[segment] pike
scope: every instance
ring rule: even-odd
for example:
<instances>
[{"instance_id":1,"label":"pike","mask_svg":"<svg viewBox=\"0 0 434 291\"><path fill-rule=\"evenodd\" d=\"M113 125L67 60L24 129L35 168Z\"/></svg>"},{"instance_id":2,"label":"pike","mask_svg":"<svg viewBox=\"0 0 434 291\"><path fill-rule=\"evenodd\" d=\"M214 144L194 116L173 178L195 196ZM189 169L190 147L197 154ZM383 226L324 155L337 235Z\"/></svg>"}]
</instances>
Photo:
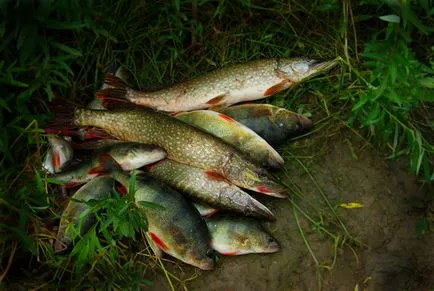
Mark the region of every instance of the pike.
<instances>
[{"instance_id":1,"label":"pike","mask_svg":"<svg viewBox=\"0 0 434 291\"><path fill-rule=\"evenodd\" d=\"M163 184L162 184L150 177L143 176L136 180L134 197L138 207L142 207L140 201L148 202L161 206L157 208L143 207L148 223L147 239L156 255L160 255L162 251L184 262L205 270L210 270L214 268L214 260L208 256L210 250L209 245L209 235L206 224L201 217L199 213L193 206L182 194ZM100 164L98 170L102 173L107 173L126 188L130 192L130 176L122 170L113 158L106 154L100 157Z\"/></svg>"},{"instance_id":2,"label":"pike","mask_svg":"<svg viewBox=\"0 0 434 291\"><path fill-rule=\"evenodd\" d=\"M242 104L221 109L219 112L229 116L238 122L246 126L255 132L269 143L273 145L277 145L292 137L296 136L312 128L312 121L300 114L275 106L267 104Z\"/></svg>"},{"instance_id":3,"label":"pike","mask_svg":"<svg viewBox=\"0 0 434 291\"><path fill-rule=\"evenodd\" d=\"M117 100L123 102L128 102L166 112L177 112L211 108L222 108L236 103L261 99L268 97L287 89L296 84L319 73L327 71L338 63L333 60L324 62L305 58L281 58L279 59L262 59L225 67L208 73L200 77L182 83L176 84L154 92L142 92L133 89L121 79L111 74L106 75L104 82L115 88L107 88L96 93L98 98L109 100Z\"/></svg>"},{"instance_id":4,"label":"pike","mask_svg":"<svg viewBox=\"0 0 434 291\"><path fill-rule=\"evenodd\" d=\"M206 221L211 237L211 244L212 248L221 254L227 256L241 255L255 253L272 253L280 251L280 246L276 239L268 233L265 230L258 221L250 218L226 216L219 216L217 217L207 218Z\"/></svg>"},{"instance_id":5,"label":"pike","mask_svg":"<svg viewBox=\"0 0 434 291\"><path fill-rule=\"evenodd\" d=\"M213 172L194 167L184 164L178 163L169 159L168 159L146 166L147 173L158 180L178 190L183 193L191 199L195 201L207 204L218 209L236 212L245 215L271 220L275 219L274 215L269 209L242 190L228 181L223 177Z\"/></svg>"},{"instance_id":6,"label":"pike","mask_svg":"<svg viewBox=\"0 0 434 291\"><path fill-rule=\"evenodd\" d=\"M266 170L257 166L252 162L246 159L243 154L220 139L213 136L166 114L150 110L138 109L101 110L79 109L63 109L63 121L60 107L53 125L61 128L65 126L94 126L102 129L109 134L119 139L138 143L151 144L158 146L166 150L167 157L175 161L213 172L228 179L232 183L238 186L269 195L283 198L287 192L286 188L271 179Z\"/></svg>"},{"instance_id":7,"label":"pike","mask_svg":"<svg viewBox=\"0 0 434 291\"><path fill-rule=\"evenodd\" d=\"M271 167L277 169L281 168L285 162L278 152L271 147L266 141L252 130L228 116L224 114L209 110L198 110L196 111L184 112L173 115L178 119L197 127L225 141L239 150L260 166Z\"/></svg>"},{"instance_id":8,"label":"pike","mask_svg":"<svg viewBox=\"0 0 434 291\"><path fill-rule=\"evenodd\" d=\"M102 176L94 179L80 188L72 197L64 211L61 217L59 228L54 246L55 253L65 250L72 241L74 234L71 226L80 229L80 234L82 235L90 228L94 215L88 211L90 211L90 207L85 202L94 199L102 199L109 196L112 188L114 184L114 180L108 176ZM79 200L80 202L73 200Z\"/></svg>"},{"instance_id":9,"label":"pike","mask_svg":"<svg viewBox=\"0 0 434 291\"><path fill-rule=\"evenodd\" d=\"M91 157L89 161L78 164L55 176L54 179L58 182L63 183L64 186L68 188L73 187L85 183L98 176L99 174L95 169L99 166L99 157L106 153L110 154L121 166L123 170L128 171L142 167L148 164L154 163L166 157L166 152L162 149L156 146L125 142L123 143L114 145L111 147L102 149Z\"/></svg>"}]
</instances>

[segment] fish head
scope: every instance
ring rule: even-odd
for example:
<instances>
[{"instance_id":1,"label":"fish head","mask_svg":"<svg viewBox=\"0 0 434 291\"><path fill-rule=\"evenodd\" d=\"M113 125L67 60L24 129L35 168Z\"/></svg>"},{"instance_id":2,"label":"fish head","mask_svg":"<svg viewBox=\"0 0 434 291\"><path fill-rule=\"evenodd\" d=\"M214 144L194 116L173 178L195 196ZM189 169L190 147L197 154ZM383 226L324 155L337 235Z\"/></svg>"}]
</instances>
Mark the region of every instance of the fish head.
<instances>
[{"instance_id":1,"label":"fish head","mask_svg":"<svg viewBox=\"0 0 434 291\"><path fill-rule=\"evenodd\" d=\"M277 70L279 75L283 78L291 81L292 82L299 82L307 78L309 78L322 72L328 71L332 68L337 65L337 61L333 60L329 61L320 61L312 59L300 58L293 59L289 58L281 59L280 58Z\"/></svg>"},{"instance_id":2,"label":"fish head","mask_svg":"<svg viewBox=\"0 0 434 291\"><path fill-rule=\"evenodd\" d=\"M259 222L251 220L248 225L249 225L248 229L248 233L246 235L249 239L249 245L245 246L252 252L257 253L272 253L280 251L280 245L275 238L266 231Z\"/></svg>"},{"instance_id":3,"label":"fish head","mask_svg":"<svg viewBox=\"0 0 434 291\"><path fill-rule=\"evenodd\" d=\"M191 254L190 256L191 260L191 264L203 270L213 270L215 267L215 262L213 258L211 257L214 253L212 249L209 249L206 253L206 255L204 256L198 253L196 254Z\"/></svg>"},{"instance_id":4,"label":"fish head","mask_svg":"<svg viewBox=\"0 0 434 291\"><path fill-rule=\"evenodd\" d=\"M311 120L303 115L284 109L280 109L282 110L277 111L275 115L273 116L273 120L274 124L280 128L286 128L290 132L298 133L303 132L312 128L313 124Z\"/></svg>"},{"instance_id":5,"label":"fish head","mask_svg":"<svg viewBox=\"0 0 434 291\"><path fill-rule=\"evenodd\" d=\"M156 162L165 158L167 154L162 148L156 147L149 145L142 144L136 143L126 143L124 144L115 145L110 151L110 153L119 163L123 169L127 171L143 167L144 166Z\"/></svg>"}]
</instances>

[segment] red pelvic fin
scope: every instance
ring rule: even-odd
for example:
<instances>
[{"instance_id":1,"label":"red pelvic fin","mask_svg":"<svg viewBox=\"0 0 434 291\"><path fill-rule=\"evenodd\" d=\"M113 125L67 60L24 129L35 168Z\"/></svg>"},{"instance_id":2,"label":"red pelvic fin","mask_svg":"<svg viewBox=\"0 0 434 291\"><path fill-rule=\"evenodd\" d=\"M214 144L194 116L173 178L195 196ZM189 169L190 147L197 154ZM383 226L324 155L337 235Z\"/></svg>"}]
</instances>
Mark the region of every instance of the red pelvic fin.
<instances>
[{"instance_id":1,"label":"red pelvic fin","mask_svg":"<svg viewBox=\"0 0 434 291\"><path fill-rule=\"evenodd\" d=\"M61 163L61 157L59 152L53 152L53 165L55 169L60 169Z\"/></svg>"},{"instance_id":2,"label":"red pelvic fin","mask_svg":"<svg viewBox=\"0 0 434 291\"><path fill-rule=\"evenodd\" d=\"M222 255L227 256L234 256L238 255L238 252L224 252L226 253L221 253Z\"/></svg>"},{"instance_id":3,"label":"red pelvic fin","mask_svg":"<svg viewBox=\"0 0 434 291\"><path fill-rule=\"evenodd\" d=\"M205 174L209 179L217 181L227 181L227 179L221 175L215 172L211 171L204 171Z\"/></svg>"},{"instance_id":4,"label":"red pelvic fin","mask_svg":"<svg viewBox=\"0 0 434 291\"><path fill-rule=\"evenodd\" d=\"M206 102L206 103L210 105L215 105L213 106L220 104L224 100L225 96L225 94L224 94L213 98Z\"/></svg>"},{"instance_id":5,"label":"red pelvic fin","mask_svg":"<svg viewBox=\"0 0 434 291\"><path fill-rule=\"evenodd\" d=\"M127 190L125 186L121 185L117 187L118 192L123 196L125 196L127 194Z\"/></svg>"},{"instance_id":6,"label":"red pelvic fin","mask_svg":"<svg viewBox=\"0 0 434 291\"><path fill-rule=\"evenodd\" d=\"M290 80L283 80L283 81L267 89L264 93L264 97L272 96L273 95L278 93L288 88L289 88L292 83Z\"/></svg>"},{"instance_id":7,"label":"red pelvic fin","mask_svg":"<svg viewBox=\"0 0 434 291\"><path fill-rule=\"evenodd\" d=\"M235 122L235 120L228 116L224 114L220 113L219 116L223 119L229 122Z\"/></svg>"},{"instance_id":8,"label":"red pelvic fin","mask_svg":"<svg viewBox=\"0 0 434 291\"><path fill-rule=\"evenodd\" d=\"M155 233L151 232L149 232L152 239L161 249L165 250L169 250L168 246L164 243L164 241L159 238Z\"/></svg>"}]
</instances>

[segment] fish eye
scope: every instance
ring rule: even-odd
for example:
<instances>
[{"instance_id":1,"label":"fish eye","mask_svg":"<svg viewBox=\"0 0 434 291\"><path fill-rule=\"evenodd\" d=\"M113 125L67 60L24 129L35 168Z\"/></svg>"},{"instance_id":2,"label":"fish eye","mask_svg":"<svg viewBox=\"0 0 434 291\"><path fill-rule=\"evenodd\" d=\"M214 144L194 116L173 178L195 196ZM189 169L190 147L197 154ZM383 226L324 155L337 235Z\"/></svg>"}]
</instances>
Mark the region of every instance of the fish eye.
<instances>
[{"instance_id":1,"label":"fish eye","mask_svg":"<svg viewBox=\"0 0 434 291\"><path fill-rule=\"evenodd\" d=\"M206 253L207 256L211 258L214 258L216 253L213 249L208 249Z\"/></svg>"},{"instance_id":2,"label":"fish eye","mask_svg":"<svg viewBox=\"0 0 434 291\"><path fill-rule=\"evenodd\" d=\"M301 130L303 127L302 123L299 121L297 121L296 126L296 130Z\"/></svg>"}]
</instances>

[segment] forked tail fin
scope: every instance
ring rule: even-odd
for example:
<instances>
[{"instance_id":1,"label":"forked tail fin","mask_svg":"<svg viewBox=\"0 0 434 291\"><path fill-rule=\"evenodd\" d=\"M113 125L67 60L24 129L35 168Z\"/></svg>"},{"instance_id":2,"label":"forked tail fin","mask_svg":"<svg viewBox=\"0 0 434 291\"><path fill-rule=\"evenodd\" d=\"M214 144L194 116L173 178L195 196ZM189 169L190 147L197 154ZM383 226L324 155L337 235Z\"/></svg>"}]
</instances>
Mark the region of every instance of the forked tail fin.
<instances>
[{"instance_id":1,"label":"forked tail fin","mask_svg":"<svg viewBox=\"0 0 434 291\"><path fill-rule=\"evenodd\" d=\"M129 102L127 96L128 91L129 87L127 83L121 79L110 73L106 75L104 79L104 83L114 88L107 88L96 92L96 97L100 99L106 100L111 100L119 102Z\"/></svg>"}]
</instances>

